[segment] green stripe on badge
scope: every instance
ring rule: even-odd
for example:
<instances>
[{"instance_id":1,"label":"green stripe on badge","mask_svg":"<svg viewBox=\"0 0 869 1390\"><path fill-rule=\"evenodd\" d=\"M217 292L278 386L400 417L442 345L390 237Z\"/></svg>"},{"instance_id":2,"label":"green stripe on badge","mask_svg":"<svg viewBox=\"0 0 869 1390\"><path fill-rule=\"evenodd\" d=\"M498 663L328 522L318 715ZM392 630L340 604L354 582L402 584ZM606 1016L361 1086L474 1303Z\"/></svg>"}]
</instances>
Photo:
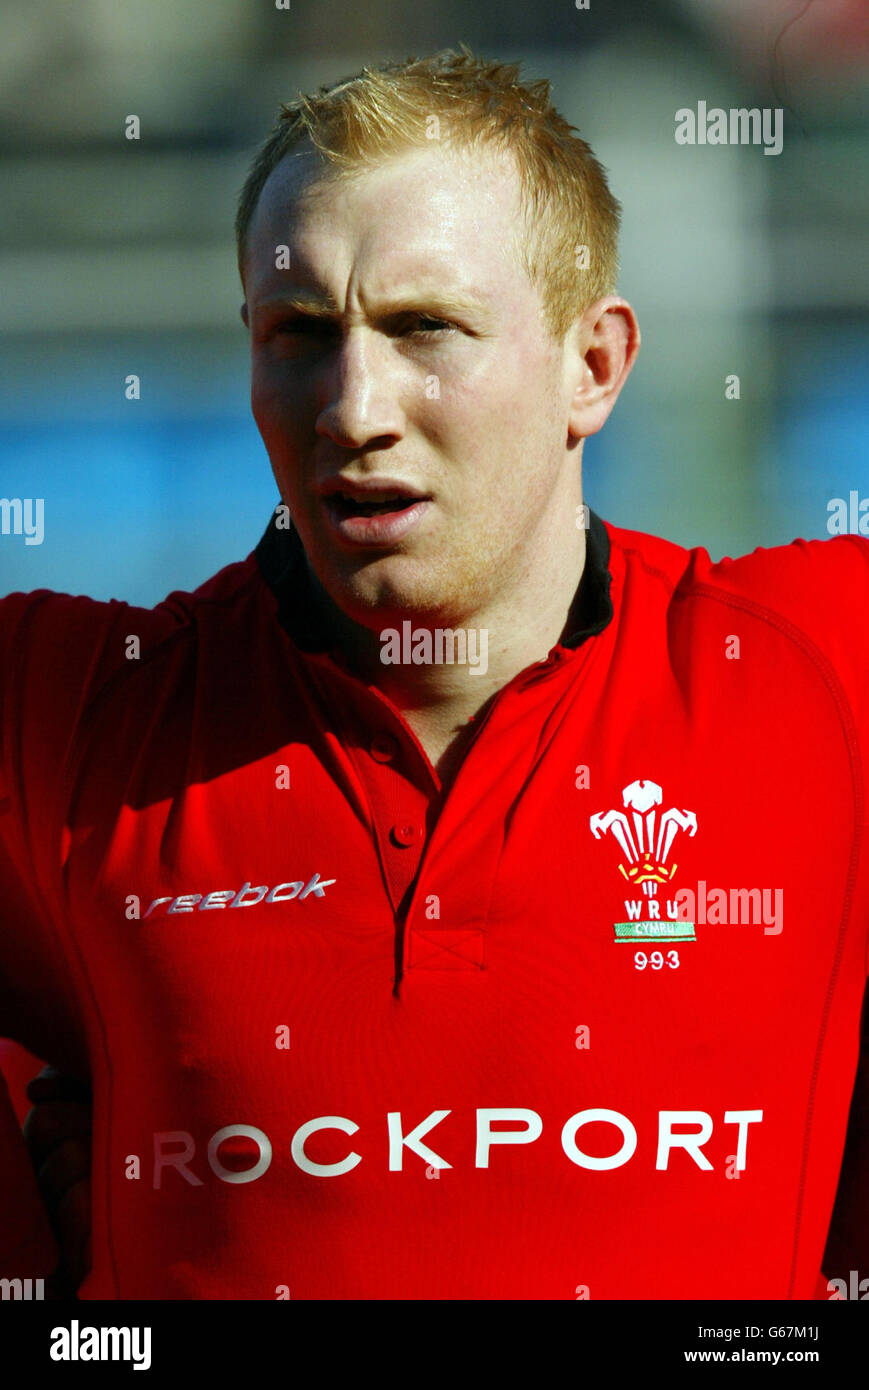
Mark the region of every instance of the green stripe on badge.
<instances>
[{"instance_id":1,"label":"green stripe on badge","mask_svg":"<svg viewBox=\"0 0 869 1390\"><path fill-rule=\"evenodd\" d=\"M614 923L616 941L684 940L696 940L694 923L683 921L635 921Z\"/></svg>"}]
</instances>

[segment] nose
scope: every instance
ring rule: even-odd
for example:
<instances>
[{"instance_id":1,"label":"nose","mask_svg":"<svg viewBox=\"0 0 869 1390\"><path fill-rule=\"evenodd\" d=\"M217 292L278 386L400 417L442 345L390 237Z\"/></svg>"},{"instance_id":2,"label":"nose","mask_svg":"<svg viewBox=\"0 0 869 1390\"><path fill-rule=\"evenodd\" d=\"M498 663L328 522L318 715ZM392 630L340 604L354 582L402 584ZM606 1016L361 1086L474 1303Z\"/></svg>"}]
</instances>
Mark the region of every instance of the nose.
<instances>
[{"instance_id":1,"label":"nose","mask_svg":"<svg viewBox=\"0 0 869 1390\"><path fill-rule=\"evenodd\" d=\"M370 446L375 442L395 442L403 436L406 422L404 413L398 401L398 364L390 360L390 341L367 327L359 326L348 330L324 367L321 390L323 403L315 424L316 433L344 447L357 449Z\"/></svg>"}]
</instances>

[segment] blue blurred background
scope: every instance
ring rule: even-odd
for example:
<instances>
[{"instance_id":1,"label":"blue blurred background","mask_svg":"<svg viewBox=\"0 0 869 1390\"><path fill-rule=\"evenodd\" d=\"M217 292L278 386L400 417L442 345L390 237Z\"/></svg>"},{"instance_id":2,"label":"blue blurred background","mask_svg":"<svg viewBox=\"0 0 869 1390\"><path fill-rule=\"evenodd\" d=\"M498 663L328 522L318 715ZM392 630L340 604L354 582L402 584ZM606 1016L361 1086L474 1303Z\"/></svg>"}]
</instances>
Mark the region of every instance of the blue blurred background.
<instances>
[{"instance_id":1,"label":"blue blurred background","mask_svg":"<svg viewBox=\"0 0 869 1390\"><path fill-rule=\"evenodd\" d=\"M247 350L233 240L234 203L251 158L283 101L385 58L429 53L463 40L484 56L523 62L525 75L551 78L555 102L602 159L624 211L621 291L635 306L643 332L643 351L612 418L585 447L585 497L606 519L724 555L826 533L830 498L869 495L866 255L869 21L864 0L830 0L813 5L760 0L610 0L580 11L572 0L533 8L523 0L445 0L427 10L408 0L297 0L285 11L260 0L7 0L0 58L0 334L4 365L0 395L0 497L45 498L45 540L27 547L22 536L0 535L0 592L42 586L151 605L176 588L192 588L255 546L278 499L267 458L249 411ZM766 157L761 146L677 146L674 113L701 100L712 106L785 107L783 153ZM740 376L740 400L725 400L725 377ZM125 400L125 377L141 379L141 400ZM141 118L141 140L123 137L129 114Z\"/></svg>"}]
</instances>

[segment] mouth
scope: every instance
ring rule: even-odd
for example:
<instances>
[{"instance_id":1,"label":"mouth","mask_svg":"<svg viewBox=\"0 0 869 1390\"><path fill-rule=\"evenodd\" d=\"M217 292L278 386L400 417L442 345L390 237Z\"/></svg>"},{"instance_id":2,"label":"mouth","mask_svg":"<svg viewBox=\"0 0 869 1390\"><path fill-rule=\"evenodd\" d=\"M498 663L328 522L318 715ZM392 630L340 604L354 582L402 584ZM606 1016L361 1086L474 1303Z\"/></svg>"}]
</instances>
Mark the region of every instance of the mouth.
<instances>
[{"instance_id":1,"label":"mouth","mask_svg":"<svg viewBox=\"0 0 869 1390\"><path fill-rule=\"evenodd\" d=\"M355 498L348 494L339 492L333 494L326 499L326 504L337 520L348 519L355 516L367 517L376 516L383 516L405 512L417 504L422 498L405 495L395 495L376 500Z\"/></svg>"},{"instance_id":2,"label":"mouth","mask_svg":"<svg viewBox=\"0 0 869 1390\"><path fill-rule=\"evenodd\" d=\"M387 483L384 479L383 485L353 486L346 490L327 485L322 496L322 502L333 535L340 543L353 549L359 546L389 547L409 537L426 515L432 505L431 495L413 494L409 489Z\"/></svg>"}]
</instances>

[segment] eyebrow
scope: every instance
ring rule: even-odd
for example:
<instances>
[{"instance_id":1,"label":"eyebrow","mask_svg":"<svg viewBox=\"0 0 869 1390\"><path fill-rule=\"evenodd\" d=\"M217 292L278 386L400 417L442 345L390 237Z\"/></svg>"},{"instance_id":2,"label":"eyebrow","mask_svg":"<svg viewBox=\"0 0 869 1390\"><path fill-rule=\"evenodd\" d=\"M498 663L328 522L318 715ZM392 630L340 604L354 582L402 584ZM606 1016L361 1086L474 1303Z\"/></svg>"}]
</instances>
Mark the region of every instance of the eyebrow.
<instances>
[{"instance_id":1,"label":"eyebrow","mask_svg":"<svg viewBox=\"0 0 869 1390\"><path fill-rule=\"evenodd\" d=\"M478 314L485 311L486 305L475 296L441 289L404 293L389 301L378 313L381 318L412 311L448 316L455 313ZM254 317L273 312L292 311L322 320L334 320L340 318L340 310L333 297L299 289L267 298L259 303L254 311Z\"/></svg>"}]
</instances>

